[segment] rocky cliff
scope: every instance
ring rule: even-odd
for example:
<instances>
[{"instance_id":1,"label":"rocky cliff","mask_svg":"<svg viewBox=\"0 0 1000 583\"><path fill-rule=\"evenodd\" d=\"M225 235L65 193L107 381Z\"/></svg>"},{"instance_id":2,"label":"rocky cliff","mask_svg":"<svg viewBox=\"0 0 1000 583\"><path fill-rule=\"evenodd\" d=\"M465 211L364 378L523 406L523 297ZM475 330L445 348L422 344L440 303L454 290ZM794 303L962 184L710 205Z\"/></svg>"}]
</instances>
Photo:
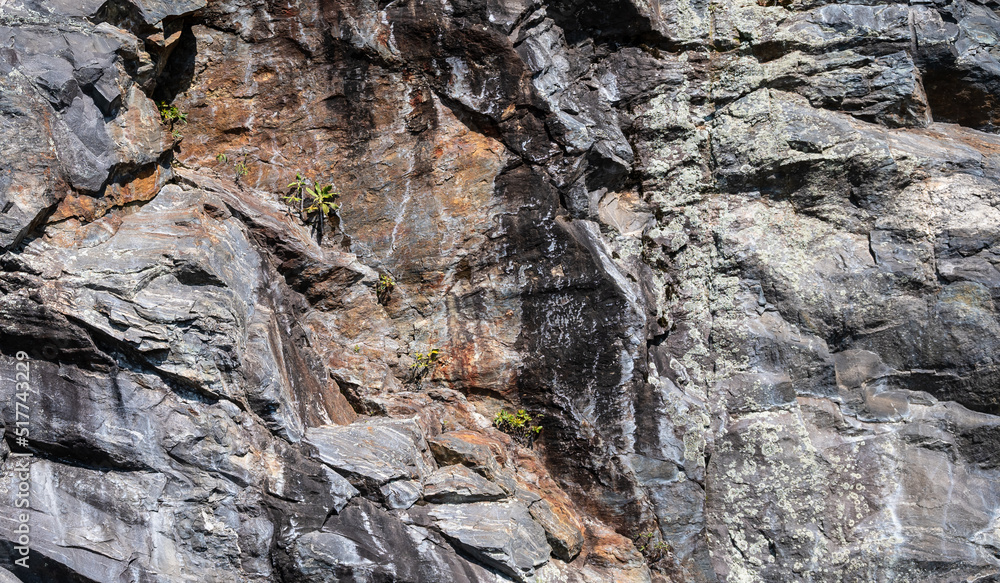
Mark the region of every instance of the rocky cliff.
<instances>
[{"instance_id":1,"label":"rocky cliff","mask_svg":"<svg viewBox=\"0 0 1000 583\"><path fill-rule=\"evenodd\" d=\"M0 409L5 430L0 512L0 563L21 582L228 582L981 582L1000 580L1000 119L1000 6L991 0L865 1L755 0L0 0ZM494 427L497 413L525 409L540 432ZM323 201L292 185L298 179L311 189L333 185ZM20 538L31 527L27 569Z\"/></svg>"}]
</instances>

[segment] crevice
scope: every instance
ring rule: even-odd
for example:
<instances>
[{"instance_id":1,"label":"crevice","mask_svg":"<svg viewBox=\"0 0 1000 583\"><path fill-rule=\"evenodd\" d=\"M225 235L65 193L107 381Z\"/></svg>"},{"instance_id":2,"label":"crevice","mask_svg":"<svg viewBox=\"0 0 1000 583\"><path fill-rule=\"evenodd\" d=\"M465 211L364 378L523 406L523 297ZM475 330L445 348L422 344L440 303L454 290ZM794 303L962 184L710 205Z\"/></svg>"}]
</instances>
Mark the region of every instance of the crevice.
<instances>
[{"instance_id":1,"label":"crevice","mask_svg":"<svg viewBox=\"0 0 1000 583\"><path fill-rule=\"evenodd\" d=\"M874 265L878 266L880 262L878 260L877 255L874 249L873 245L871 232L869 231L867 238L868 242L867 248L868 250Z\"/></svg>"},{"instance_id":2,"label":"crevice","mask_svg":"<svg viewBox=\"0 0 1000 583\"><path fill-rule=\"evenodd\" d=\"M22 451L32 453L34 457L62 465L93 471L102 472L112 471L119 472L155 472L159 470L137 460L117 459L109 452L94 448L94 443L82 439L66 440L56 443L41 441L34 439L29 439L27 448L16 445L9 434L6 437L12 451Z\"/></svg>"},{"instance_id":3,"label":"crevice","mask_svg":"<svg viewBox=\"0 0 1000 583\"><path fill-rule=\"evenodd\" d=\"M953 123L985 132L997 132L1000 128L1000 98L993 88L970 77L967 73L956 69L954 63L949 66L936 66L922 72L923 84L931 116L935 122Z\"/></svg>"},{"instance_id":4,"label":"crevice","mask_svg":"<svg viewBox=\"0 0 1000 583\"><path fill-rule=\"evenodd\" d=\"M35 548L31 548L29 556L28 569L15 565L14 561L22 557L14 548L16 543L0 539L0 566L8 570L23 583L101 583L84 576L66 565L47 556ZM93 550L85 549L93 554Z\"/></svg>"},{"instance_id":5,"label":"crevice","mask_svg":"<svg viewBox=\"0 0 1000 583\"><path fill-rule=\"evenodd\" d=\"M151 97L158 103L163 102L169 103L173 102L177 95L183 93L189 89L194 79L196 59L198 51L196 38L193 33L191 22L184 22L181 36L176 45L169 53L155 84Z\"/></svg>"},{"instance_id":6,"label":"crevice","mask_svg":"<svg viewBox=\"0 0 1000 583\"><path fill-rule=\"evenodd\" d=\"M85 329L101 354L110 360L110 365L123 369L156 376L179 398L214 406L221 400L220 396L181 376L157 368L156 362L134 348L118 340L87 322L72 315L66 314L67 320ZM240 409L246 411L250 408L244 403L233 401Z\"/></svg>"}]
</instances>

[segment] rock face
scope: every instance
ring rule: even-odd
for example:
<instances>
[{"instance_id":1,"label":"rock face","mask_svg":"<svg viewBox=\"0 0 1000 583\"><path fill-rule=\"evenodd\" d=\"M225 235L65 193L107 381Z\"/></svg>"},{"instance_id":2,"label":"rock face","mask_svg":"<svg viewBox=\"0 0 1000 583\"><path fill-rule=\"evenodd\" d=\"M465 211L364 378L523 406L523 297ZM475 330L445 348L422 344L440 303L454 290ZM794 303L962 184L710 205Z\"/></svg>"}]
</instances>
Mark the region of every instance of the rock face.
<instances>
[{"instance_id":1,"label":"rock face","mask_svg":"<svg viewBox=\"0 0 1000 583\"><path fill-rule=\"evenodd\" d=\"M505 493L503 489L463 466L456 465L442 468L428 477L424 485L424 498L429 501L443 503L455 503L489 501L505 498Z\"/></svg>"},{"instance_id":2,"label":"rock face","mask_svg":"<svg viewBox=\"0 0 1000 583\"><path fill-rule=\"evenodd\" d=\"M1000 578L1000 246L1000 7L973 0L926 2L527 0L183 0L9 0L0 3L0 414L5 433L0 450L0 578L34 582L616 581L657 582L855 581L984 582ZM541 429L534 444L490 426L494 414L521 408ZM22 511L30 522L30 569L15 563ZM314 191L330 185L327 212L318 213L297 179ZM28 511L16 504L24 462L30 467Z\"/></svg>"},{"instance_id":3,"label":"rock face","mask_svg":"<svg viewBox=\"0 0 1000 583\"><path fill-rule=\"evenodd\" d=\"M470 553L473 557L509 576L519 581L530 581L536 569L547 562L551 549L545 539L545 531L534 521L525 507L517 502L501 503L487 502L464 504L443 504L433 507L429 513L436 527L442 531L446 537L456 542L458 548Z\"/></svg>"}]
</instances>

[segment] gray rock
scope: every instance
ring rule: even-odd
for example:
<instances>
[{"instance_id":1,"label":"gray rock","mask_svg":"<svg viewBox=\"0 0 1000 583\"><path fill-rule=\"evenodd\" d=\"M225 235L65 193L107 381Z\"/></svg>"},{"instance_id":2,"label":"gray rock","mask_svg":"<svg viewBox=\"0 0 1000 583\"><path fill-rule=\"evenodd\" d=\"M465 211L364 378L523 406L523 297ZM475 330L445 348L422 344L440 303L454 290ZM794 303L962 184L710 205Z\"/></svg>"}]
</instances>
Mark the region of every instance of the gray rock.
<instances>
[{"instance_id":1,"label":"gray rock","mask_svg":"<svg viewBox=\"0 0 1000 583\"><path fill-rule=\"evenodd\" d=\"M446 504L432 506L428 513L434 520L434 525L460 549L486 564L519 581L528 581L534 574L535 570L547 562L551 549L546 541L545 531L531 517L526 507L516 502L479 502L467 504Z\"/></svg>"},{"instance_id":2,"label":"gray rock","mask_svg":"<svg viewBox=\"0 0 1000 583\"><path fill-rule=\"evenodd\" d=\"M475 433L467 432L446 432L429 439L428 444L430 449L438 463L444 465L463 464L482 473L488 477L492 474L498 472L500 467L488 444L482 442Z\"/></svg>"},{"instance_id":3,"label":"gray rock","mask_svg":"<svg viewBox=\"0 0 1000 583\"><path fill-rule=\"evenodd\" d=\"M419 481L411 480L398 480L386 484L380 487L379 491L384 497L386 506L391 509L397 509L404 510L410 508L421 499L423 489Z\"/></svg>"},{"instance_id":4,"label":"gray rock","mask_svg":"<svg viewBox=\"0 0 1000 583\"><path fill-rule=\"evenodd\" d=\"M435 503L462 503L488 501L494 501L506 497L505 491L495 484L488 481L472 470L460 465L453 465L440 468L428 476L424 483L424 500Z\"/></svg>"},{"instance_id":5,"label":"gray rock","mask_svg":"<svg viewBox=\"0 0 1000 583\"><path fill-rule=\"evenodd\" d=\"M528 506L531 516L545 531L547 540L552 548L552 555L566 562L571 562L581 551L585 540L584 535L579 525L569 518L556 512L552 504L541 498Z\"/></svg>"},{"instance_id":6,"label":"gray rock","mask_svg":"<svg viewBox=\"0 0 1000 583\"><path fill-rule=\"evenodd\" d=\"M369 582L390 580L403 581L454 581L461 583L496 581L495 576L483 568L463 559L432 533L419 527L408 525L363 499L329 521L323 530L306 534L299 538L289 551L289 571L298 581L321 583L333 583L347 580Z\"/></svg>"},{"instance_id":7,"label":"gray rock","mask_svg":"<svg viewBox=\"0 0 1000 583\"><path fill-rule=\"evenodd\" d=\"M155 25L167 17L174 17L192 13L207 6L207 0L185 0L168 2L161 0L136 0L136 3L140 9L144 19L148 24Z\"/></svg>"},{"instance_id":8,"label":"gray rock","mask_svg":"<svg viewBox=\"0 0 1000 583\"><path fill-rule=\"evenodd\" d=\"M498 485L509 495L513 495L517 487L516 483L510 475L497 461L493 448L502 446L498 442L486 439L475 433L466 431L444 432L432 438L428 442L430 449L438 463L443 466L448 465L461 464L474 470L481 475Z\"/></svg>"},{"instance_id":9,"label":"gray rock","mask_svg":"<svg viewBox=\"0 0 1000 583\"><path fill-rule=\"evenodd\" d=\"M73 252L59 250L39 240L20 256L34 264L33 269L60 270L67 275L60 283L59 300L54 304L68 314L79 314L77 321L95 332L110 338L165 376L209 395L239 401L247 397L275 427L294 440L302 435L302 420L293 400L291 384L308 375L288 366L304 366L280 338L284 333L274 336L276 322L289 317L277 298L268 298L270 282L275 275L260 271L261 259L239 222L199 221L209 209L225 208L223 202L202 192L170 185L153 202L135 214L115 234L83 245ZM250 380L245 395L233 382L234 375ZM203 239L214 239L218 243L210 248L202 244ZM191 207L192 197L201 197L202 204ZM163 243L173 247L169 253L161 253ZM109 261L120 261L117 267L109 268Z\"/></svg>"},{"instance_id":10,"label":"gray rock","mask_svg":"<svg viewBox=\"0 0 1000 583\"><path fill-rule=\"evenodd\" d=\"M269 496L268 505L278 510L277 538L283 545L293 541L303 532L308 532L320 529L330 515L341 512L351 499L360 494L347 480L325 465L310 460L293 448L279 444L277 448L281 453L282 464L276 475L269 476L262 490Z\"/></svg>"},{"instance_id":11,"label":"gray rock","mask_svg":"<svg viewBox=\"0 0 1000 583\"><path fill-rule=\"evenodd\" d=\"M100 197L118 167L136 167L154 164L167 148L157 116L135 115L152 104L146 97L139 101L130 90L132 82L118 53L127 34L99 27L64 24L59 29L0 22L0 35L7 47L0 67L4 94L21 96L0 106L0 130L3 136L6 163L0 182L0 202L4 209L0 225L0 246L7 248L18 243L65 194L68 187ZM77 3L71 9L65 5L45 7L51 14L73 16L90 11L86 3ZM35 8L24 6L24 18L54 18L34 12Z\"/></svg>"},{"instance_id":12,"label":"gray rock","mask_svg":"<svg viewBox=\"0 0 1000 583\"><path fill-rule=\"evenodd\" d=\"M307 429L304 442L315 447L320 460L334 469L347 475L356 486L373 490L384 484L398 479L422 480L433 470L422 431L414 420L374 419L357 422L348 426L328 426Z\"/></svg>"},{"instance_id":13,"label":"gray rock","mask_svg":"<svg viewBox=\"0 0 1000 583\"><path fill-rule=\"evenodd\" d=\"M872 58L850 50L815 56L794 52L766 64L759 74L763 83L772 88L795 92L806 97L812 106L846 111L859 118L892 127L909 126L924 127L930 122L929 110L919 77L919 72L909 53L903 51L880 57Z\"/></svg>"}]
</instances>

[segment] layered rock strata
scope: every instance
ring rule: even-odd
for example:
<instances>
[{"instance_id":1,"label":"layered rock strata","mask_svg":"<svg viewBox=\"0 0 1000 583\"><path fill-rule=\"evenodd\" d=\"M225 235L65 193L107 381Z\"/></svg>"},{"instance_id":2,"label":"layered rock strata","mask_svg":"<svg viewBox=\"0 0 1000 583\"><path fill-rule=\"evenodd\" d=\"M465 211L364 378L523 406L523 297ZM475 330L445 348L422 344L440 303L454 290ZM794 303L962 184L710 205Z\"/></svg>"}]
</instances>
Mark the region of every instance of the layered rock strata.
<instances>
[{"instance_id":1,"label":"layered rock strata","mask_svg":"<svg viewBox=\"0 0 1000 583\"><path fill-rule=\"evenodd\" d=\"M990 581L1000 576L998 348L1000 145L995 104L1000 91L1000 17L993 3L973 1L850 3L817 1L359 0L8 0L0 5L0 405L4 427L0 563L23 582L623 581ZM31 456L31 569L15 565L17 471L23 453ZM338 207L322 217L287 197L297 174L315 186L332 185ZM491 426L496 412L524 408L542 428L533 444ZM18 362L30 363L30 436L17 441Z\"/></svg>"}]
</instances>

